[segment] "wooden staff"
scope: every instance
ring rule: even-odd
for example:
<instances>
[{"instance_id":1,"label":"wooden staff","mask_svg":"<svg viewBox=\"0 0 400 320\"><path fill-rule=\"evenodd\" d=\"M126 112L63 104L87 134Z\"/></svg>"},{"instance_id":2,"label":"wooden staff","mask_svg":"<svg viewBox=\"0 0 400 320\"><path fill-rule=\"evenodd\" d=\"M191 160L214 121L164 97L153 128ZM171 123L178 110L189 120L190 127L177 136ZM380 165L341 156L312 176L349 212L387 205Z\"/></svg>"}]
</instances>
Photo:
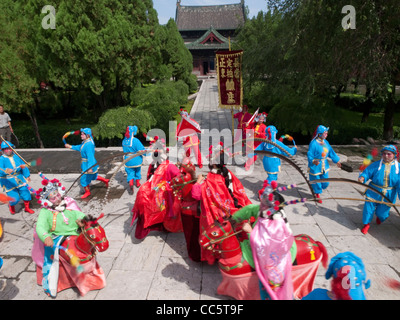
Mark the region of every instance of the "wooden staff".
<instances>
[{"instance_id":1,"label":"wooden staff","mask_svg":"<svg viewBox=\"0 0 400 320\"><path fill-rule=\"evenodd\" d=\"M1 138L14 153L29 167L31 167L31 165L17 153L15 149L13 149L9 143L4 139L2 135L0 135Z\"/></svg>"}]
</instances>

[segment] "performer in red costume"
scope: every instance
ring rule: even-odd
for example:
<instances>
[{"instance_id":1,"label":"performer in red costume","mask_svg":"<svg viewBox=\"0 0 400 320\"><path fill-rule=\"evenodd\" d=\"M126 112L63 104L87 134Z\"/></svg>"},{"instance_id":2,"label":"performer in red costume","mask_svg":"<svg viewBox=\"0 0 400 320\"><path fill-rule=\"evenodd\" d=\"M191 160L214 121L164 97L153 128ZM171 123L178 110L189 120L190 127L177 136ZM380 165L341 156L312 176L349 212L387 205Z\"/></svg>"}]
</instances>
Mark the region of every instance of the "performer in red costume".
<instances>
[{"instance_id":1,"label":"performer in red costume","mask_svg":"<svg viewBox=\"0 0 400 320\"><path fill-rule=\"evenodd\" d=\"M195 167L188 158L185 158L180 166L180 175L175 177L171 182L171 186L174 191L174 195L180 200L180 209L182 225L187 247L188 256L192 261L201 262L201 254L199 242L200 226L200 209L199 202L196 198L202 197L198 194L201 190L192 187L197 181L199 182L204 178L200 176L196 181Z\"/></svg>"},{"instance_id":2,"label":"performer in red costume","mask_svg":"<svg viewBox=\"0 0 400 320\"><path fill-rule=\"evenodd\" d=\"M266 135L265 131L267 126L263 123L266 121L267 115L266 113L262 113L255 117L254 121L249 124L248 129L251 129L247 132L251 132L248 136L248 140L246 140L246 152L249 153L253 153L254 149L263 142L259 141L254 141L254 143L249 139L254 138L266 139ZM246 171L250 169L250 167L257 159L257 155L254 155L254 157L250 158L246 161L245 168ZM253 134L250 130L254 130L254 136Z\"/></svg>"},{"instance_id":3,"label":"performer in red costume","mask_svg":"<svg viewBox=\"0 0 400 320\"><path fill-rule=\"evenodd\" d=\"M200 142L198 138L197 133L201 133L201 129L199 124L193 119L189 115L186 110L181 109L180 114L182 119L177 128L176 135L178 140L183 138L183 145L185 152L186 157L190 157L192 149L196 158L199 168L203 168L202 161L202 155L200 151Z\"/></svg>"},{"instance_id":4,"label":"performer in red costume","mask_svg":"<svg viewBox=\"0 0 400 320\"><path fill-rule=\"evenodd\" d=\"M248 107L247 105L243 105L242 111L239 112L234 115L234 118L238 120L238 124L237 129L238 129L242 130L242 136L243 144L246 137L246 133L247 125L246 127L247 122L251 119L252 115L249 113L248 112ZM238 130L236 134L235 135L234 141L235 143L240 140L240 131Z\"/></svg>"},{"instance_id":5,"label":"performer in red costume","mask_svg":"<svg viewBox=\"0 0 400 320\"><path fill-rule=\"evenodd\" d=\"M209 167L210 171L205 179L201 174L192 189L192 195L194 199L201 200L200 231L204 230L216 220L220 220L226 217L229 217L241 208L251 203L246 194L243 185L239 180L225 165L227 155L221 145L213 149L210 158ZM201 249L201 260L206 261L210 264L214 263L216 258L210 250Z\"/></svg>"},{"instance_id":6,"label":"performer in red costume","mask_svg":"<svg viewBox=\"0 0 400 320\"><path fill-rule=\"evenodd\" d=\"M137 220L135 235L136 239L143 239L153 230L161 231L178 232L182 232L182 225L180 215L179 200L173 196L173 191L169 184L172 179L180 174L178 167L174 164L170 163L168 159L156 166L154 173L150 175L149 179L139 188L133 209L132 208L133 215L131 225ZM155 143L155 147L158 151L160 159L164 159L166 152L162 144Z\"/></svg>"}]
</instances>

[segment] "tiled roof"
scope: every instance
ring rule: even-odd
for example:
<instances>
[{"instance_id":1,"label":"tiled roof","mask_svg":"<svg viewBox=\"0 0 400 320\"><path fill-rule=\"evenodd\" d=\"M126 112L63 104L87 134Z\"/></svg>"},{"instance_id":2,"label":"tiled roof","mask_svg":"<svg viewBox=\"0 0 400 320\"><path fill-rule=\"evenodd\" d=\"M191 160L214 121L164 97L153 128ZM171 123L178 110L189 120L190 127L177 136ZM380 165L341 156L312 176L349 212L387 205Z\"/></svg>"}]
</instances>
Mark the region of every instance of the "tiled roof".
<instances>
[{"instance_id":1,"label":"tiled roof","mask_svg":"<svg viewBox=\"0 0 400 320\"><path fill-rule=\"evenodd\" d=\"M208 30L211 26L218 30L223 30L236 29L241 25L243 25L245 20L244 9L244 0L237 4L216 5L208 6L182 6L178 0L175 20L179 31L188 30Z\"/></svg>"},{"instance_id":2,"label":"tiled roof","mask_svg":"<svg viewBox=\"0 0 400 320\"><path fill-rule=\"evenodd\" d=\"M229 39L225 38L212 27L210 27L200 38L193 42L186 44L186 46L189 50L192 49L219 49L221 50L230 48L229 47Z\"/></svg>"}]
</instances>

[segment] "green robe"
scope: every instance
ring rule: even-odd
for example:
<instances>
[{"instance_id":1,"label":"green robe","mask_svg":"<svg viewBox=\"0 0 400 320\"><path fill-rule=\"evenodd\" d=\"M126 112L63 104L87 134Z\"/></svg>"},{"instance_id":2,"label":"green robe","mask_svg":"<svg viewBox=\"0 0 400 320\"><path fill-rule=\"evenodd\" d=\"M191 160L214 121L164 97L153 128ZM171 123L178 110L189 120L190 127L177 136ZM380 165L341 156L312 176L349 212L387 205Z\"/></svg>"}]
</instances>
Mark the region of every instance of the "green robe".
<instances>
[{"instance_id":1,"label":"green robe","mask_svg":"<svg viewBox=\"0 0 400 320\"><path fill-rule=\"evenodd\" d=\"M39 238L43 242L48 236L71 235L80 235L77 231L79 227L76 222L77 219L83 219L85 216L85 214L79 211L66 209L63 213L45 208L41 208L36 225L36 232ZM65 223L63 215L68 219L68 224ZM53 218L55 215L55 225L53 228ZM54 230L51 229L54 228Z\"/></svg>"},{"instance_id":2,"label":"green robe","mask_svg":"<svg viewBox=\"0 0 400 320\"><path fill-rule=\"evenodd\" d=\"M255 225L259 216L259 211L260 205L254 204L250 204L238 210L232 217L235 221L239 223L245 220L249 220L252 216L256 219L252 226L254 228ZM250 234L248 234L248 238L240 243L241 248L244 259L255 269L252 251L250 243ZM292 259L292 264L296 258L297 250L297 246L295 241L293 241L293 244L290 250L291 255Z\"/></svg>"}]
</instances>

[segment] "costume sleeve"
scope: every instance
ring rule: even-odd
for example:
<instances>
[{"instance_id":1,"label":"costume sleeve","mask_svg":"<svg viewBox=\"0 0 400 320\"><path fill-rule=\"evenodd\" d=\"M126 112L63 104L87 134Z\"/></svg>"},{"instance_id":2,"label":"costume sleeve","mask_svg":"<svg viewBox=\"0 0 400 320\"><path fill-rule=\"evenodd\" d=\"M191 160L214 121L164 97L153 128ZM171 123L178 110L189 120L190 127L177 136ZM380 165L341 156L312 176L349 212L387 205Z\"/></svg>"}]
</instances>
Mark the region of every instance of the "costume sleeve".
<instances>
[{"instance_id":1,"label":"costume sleeve","mask_svg":"<svg viewBox=\"0 0 400 320\"><path fill-rule=\"evenodd\" d=\"M296 154L297 153L297 149L298 148L294 147L291 148L287 146L283 143L277 140L278 141L275 141L277 144L291 154L292 156ZM278 152L277 153L285 155L287 154L282 151L283 150L277 149Z\"/></svg>"},{"instance_id":2,"label":"costume sleeve","mask_svg":"<svg viewBox=\"0 0 400 320\"><path fill-rule=\"evenodd\" d=\"M50 221L52 221L52 212L44 208L43 207L40 211L36 225L36 232L39 238L42 242L49 236L51 236L50 232L51 228Z\"/></svg>"},{"instance_id":3,"label":"costume sleeve","mask_svg":"<svg viewBox=\"0 0 400 320\"><path fill-rule=\"evenodd\" d=\"M71 145L71 149L76 151L80 151L81 149L82 144L78 145Z\"/></svg>"},{"instance_id":4,"label":"costume sleeve","mask_svg":"<svg viewBox=\"0 0 400 320\"><path fill-rule=\"evenodd\" d=\"M315 158L315 145L314 140L310 143L309 148L309 149L307 153L308 162L309 166L312 165L312 162Z\"/></svg>"},{"instance_id":5,"label":"costume sleeve","mask_svg":"<svg viewBox=\"0 0 400 320\"><path fill-rule=\"evenodd\" d=\"M191 192L191 196L196 200L200 201L201 199L201 184L200 184L196 182L193 186Z\"/></svg>"},{"instance_id":6,"label":"costume sleeve","mask_svg":"<svg viewBox=\"0 0 400 320\"><path fill-rule=\"evenodd\" d=\"M0 157L0 177L4 177L8 175L6 173L5 170L7 168L6 166L4 157Z\"/></svg>"},{"instance_id":7,"label":"costume sleeve","mask_svg":"<svg viewBox=\"0 0 400 320\"><path fill-rule=\"evenodd\" d=\"M233 214L232 217L235 221L239 223L245 220L249 220L251 217L258 218L259 209L259 205L255 204L250 204L240 209Z\"/></svg>"},{"instance_id":8,"label":"costume sleeve","mask_svg":"<svg viewBox=\"0 0 400 320\"><path fill-rule=\"evenodd\" d=\"M237 112L239 113L234 114L234 118L239 118L242 114L242 112Z\"/></svg>"},{"instance_id":9,"label":"costume sleeve","mask_svg":"<svg viewBox=\"0 0 400 320\"><path fill-rule=\"evenodd\" d=\"M375 174L376 170L376 166L379 161L373 163L363 170L359 177L364 177L364 182L365 184L368 180L372 179Z\"/></svg>"}]
</instances>

